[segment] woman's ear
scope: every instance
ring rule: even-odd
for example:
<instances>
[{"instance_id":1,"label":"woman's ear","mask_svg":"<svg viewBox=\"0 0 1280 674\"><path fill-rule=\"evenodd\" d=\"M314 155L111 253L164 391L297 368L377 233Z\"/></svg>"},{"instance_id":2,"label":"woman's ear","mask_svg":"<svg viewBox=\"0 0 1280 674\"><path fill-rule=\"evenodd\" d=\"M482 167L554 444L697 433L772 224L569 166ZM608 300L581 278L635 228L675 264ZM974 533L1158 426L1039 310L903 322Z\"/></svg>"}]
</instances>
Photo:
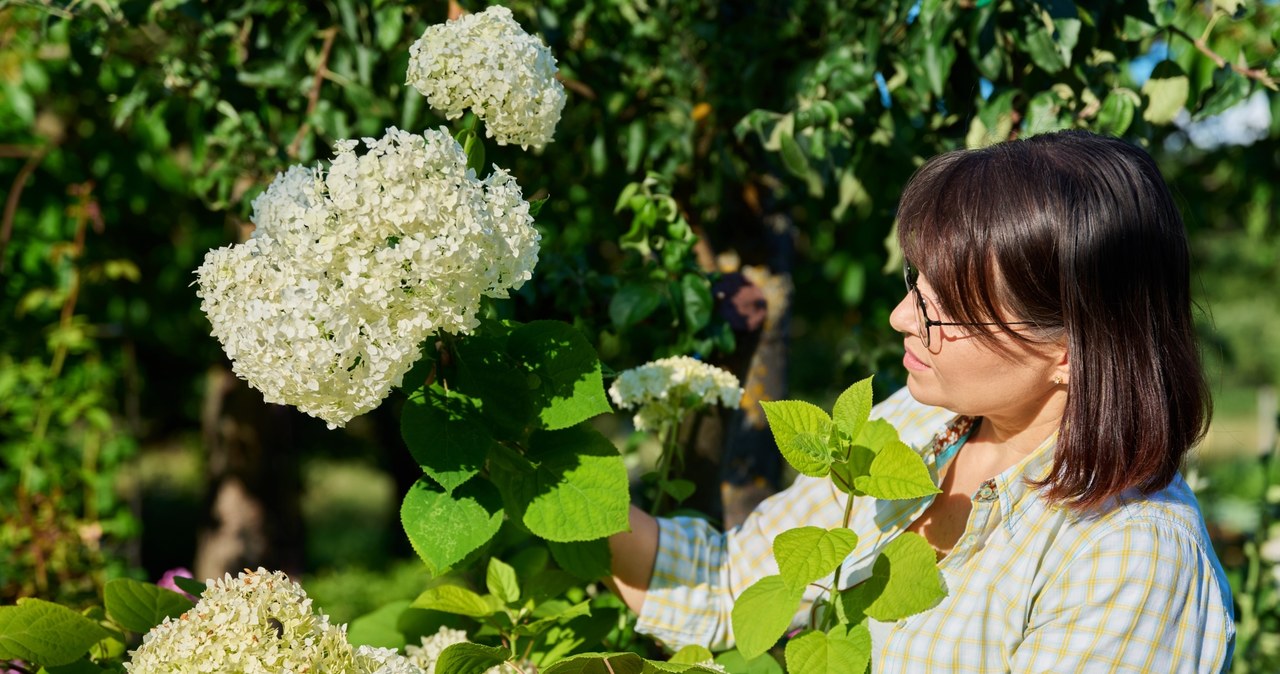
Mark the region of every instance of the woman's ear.
<instances>
[{"instance_id":1,"label":"woman's ear","mask_svg":"<svg viewBox=\"0 0 1280 674\"><path fill-rule=\"evenodd\" d=\"M1055 385L1066 385L1069 381L1069 376L1070 372L1068 351L1064 342L1061 346L1060 356L1052 371L1052 380Z\"/></svg>"}]
</instances>

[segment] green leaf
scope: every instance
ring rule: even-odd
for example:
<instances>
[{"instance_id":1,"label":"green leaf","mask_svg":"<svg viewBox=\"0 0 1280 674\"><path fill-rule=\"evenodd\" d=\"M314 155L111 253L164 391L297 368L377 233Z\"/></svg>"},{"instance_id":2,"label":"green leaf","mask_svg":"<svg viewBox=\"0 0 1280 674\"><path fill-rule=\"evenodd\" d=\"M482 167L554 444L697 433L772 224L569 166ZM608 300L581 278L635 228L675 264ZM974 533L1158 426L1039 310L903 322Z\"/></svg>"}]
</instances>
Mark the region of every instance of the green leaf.
<instances>
[{"instance_id":1,"label":"green leaf","mask_svg":"<svg viewBox=\"0 0 1280 674\"><path fill-rule=\"evenodd\" d=\"M1238 19L1244 16L1247 5L1245 0L1213 0L1213 5L1214 9L1222 12L1226 15L1234 19Z\"/></svg>"},{"instance_id":2,"label":"green leaf","mask_svg":"<svg viewBox=\"0 0 1280 674\"><path fill-rule=\"evenodd\" d=\"M570 573L555 569L546 569L525 581L525 595L536 604L545 602L561 595L569 589L579 584L578 579Z\"/></svg>"},{"instance_id":3,"label":"green leaf","mask_svg":"<svg viewBox=\"0 0 1280 674\"><path fill-rule=\"evenodd\" d=\"M436 386L423 392L412 395L405 404L401 417L401 432L407 447L415 460L427 474L449 492L470 479L478 473L494 440L485 428L472 418L475 414L461 398Z\"/></svg>"},{"instance_id":4,"label":"green leaf","mask_svg":"<svg viewBox=\"0 0 1280 674\"><path fill-rule=\"evenodd\" d=\"M571 656L552 665L544 670L543 674L659 674L665 672L672 673L713 674L712 670L697 665L646 660L633 653L586 653Z\"/></svg>"},{"instance_id":5,"label":"green leaf","mask_svg":"<svg viewBox=\"0 0 1280 674\"><path fill-rule=\"evenodd\" d=\"M629 525L629 499L626 468L621 456L609 440L589 426L580 425L564 430L535 432L530 440L530 448L524 461L509 456L495 462L493 476L519 513L520 520L533 533L550 541L568 542L598 539L626 530Z\"/></svg>"},{"instance_id":6,"label":"green leaf","mask_svg":"<svg viewBox=\"0 0 1280 674\"><path fill-rule=\"evenodd\" d=\"M442 584L430 588L419 595L412 603L412 608L438 611L478 618L488 617L496 612L495 604L478 594L462 586L447 584Z\"/></svg>"},{"instance_id":7,"label":"green leaf","mask_svg":"<svg viewBox=\"0 0 1280 674\"><path fill-rule=\"evenodd\" d=\"M435 674L482 674L491 668L508 660L509 651L503 648L487 646L466 642L449 645L441 653L435 664L434 670Z\"/></svg>"},{"instance_id":8,"label":"green leaf","mask_svg":"<svg viewBox=\"0 0 1280 674\"><path fill-rule=\"evenodd\" d=\"M567 543L549 542L548 547L557 564L563 569L584 580L590 581L609 576L611 569L611 556L607 538L586 541Z\"/></svg>"},{"instance_id":9,"label":"green leaf","mask_svg":"<svg viewBox=\"0 0 1280 674\"><path fill-rule=\"evenodd\" d=\"M467 168L473 171L477 177L483 177L487 172L485 145L484 141L479 135L472 133L467 138L464 144L464 152L467 157Z\"/></svg>"},{"instance_id":10,"label":"green leaf","mask_svg":"<svg viewBox=\"0 0 1280 674\"><path fill-rule=\"evenodd\" d=\"M190 595L198 597L204 593L207 588L206 583L190 578L182 576L174 576L173 581L179 588Z\"/></svg>"},{"instance_id":11,"label":"green leaf","mask_svg":"<svg viewBox=\"0 0 1280 674\"><path fill-rule=\"evenodd\" d=\"M119 578L107 582L104 588L104 605L109 617L121 626L132 632L145 633L162 622L166 617L175 618L194 606L193 602L176 592L147 583L125 578Z\"/></svg>"},{"instance_id":12,"label":"green leaf","mask_svg":"<svg viewBox=\"0 0 1280 674\"><path fill-rule=\"evenodd\" d=\"M873 399L872 386L872 377L868 377L848 387L838 398L833 407L832 414L834 424L852 440L859 437L861 430L868 420L872 406Z\"/></svg>"},{"instance_id":13,"label":"green leaf","mask_svg":"<svg viewBox=\"0 0 1280 674\"><path fill-rule=\"evenodd\" d=\"M375 15L376 21L376 40L379 47L385 52L391 51L398 43L403 30L404 22L403 18L404 14L396 5L387 5L377 10Z\"/></svg>"},{"instance_id":14,"label":"green leaf","mask_svg":"<svg viewBox=\"0 0 1280 674\"><path fill-rule=\"evenodd\" d=\"M790 464L802 474L814 477L822 477L828 474L833 459L828 444L833 422L824 411L816 406L802 401L775 401L760 403L780 451Z\"/></svg>"},{"instance_id":15,"label":"green leaf","mask_svg":"<svg viewBox=\"0 0 1280 674\"><path fill-rule=\"evenodd\" d=\"M681 479L673 479L666 482L661 485L662 489L676 501L681 502L690 497L696 491L696 485L692 481Z\"/></svg>"},{"instance_id":16,"label":"green leaf","mask_svg":"<svg viewBox=\"0 0 1280 674\"><path fill-rule=\"evenodd\" d=\"M1035 8L1022 13L1023 42L1024 47L1034 63L1042 70L1050 74L1056 73L1062 70L1066 65L1051 31L1042 20Z\"/></svg>"},{"instance_id":17,"label":"green leaf","mask_svg":"<svg viewBox=\"0 0 1280 674\"><path fill-rule=\"evenodd\" d=\"M535 218L540 214L540 212L550 197L545 197L529 201L529 216Z\"/></svg>"},{"instance_id":18,"label":"green leaf","mask_svg":"<svg viewBox=\"0 0 1280 674\"><path fill-rule=\"evenodd\" d=\"M534 385L530 388L533 408L543 428L550 430L564 429L611 410L605 394L599 358L588 340L569 324L558 321L536 321L514 328L508 340L508 352L527 367L534 376Z\"/></svg>"},{"instance_id":19,"label":"green leaf","mask_svg":"<svg viewBox=\"0 0 1280 674\"><path fill-rule=\"evenodd\" d=\"M831 475L834 485L842 492L857 496L862 496L866 494L856 487L858 478L870 475L870 467L876 455L868 447L861 445L854 445L850 449L847 461L833 463L831 470Z\"/></svg>"},{"instance_id":20,"label":"green leaf","mask_svg":"<svg viewBox=\"0 0 1280 674\"><path fill-rule=\"evenodd\" d=\"M863 622L846 631L843 626L837 626L828 633L817 631L807 631L789 641L786 646L785 654L789 674L825 674L831 672L847 672L853 674L864 672L870 662L872 646L869 629Z\"/></svg>"},{"instance_id":21,"label":"green leaf","mask_svg":"<svg viewBox=\"0 0 1280 674\"><path fill-rule=\"evenodd\" d=\"M804 588L797 589L791 586L779 575L770 575L761 579L746 589L734 604L731 615L733 629L739 650L746 659L750 660L768 651L784 633L798 609Z\"/></svg>"},{"instance_id":22,"label":"green leaf","mask_svg":"<svg viewBox=\"0 0 1280 674\"><path fill-rule=\"evenodd\" d=\"M645 661L639 655L632 653L584 653L565 658L545 669L544 674L645 674Z\"/></svg>"},{"instance_id":23,"label":"green leaf","mask_svg":"<svg viewBox=\"0 0 1280 674\"><path fill-rule=\"evenodd\" d=\"M486 586L490 593L506 603L514 603L520 599L520 587L514 568L496 557L492 557L489 562L486 575Z\"/></svg>"},{"instance_id":24,"label":"green leaf","mask_svg":"<svg viewBox=\"0 0 1280 674\"><path fill-rule=\"evenodd\" d=\"M732 649L716 656L715 662L723 667L731 674L784 674L783 668L773 657L766 653L750 660L744 657L738 649Z\"/></svg>"},{"instance_id":25,"label":"green leaf","mask_svg":"<svg viewBox=\"0 0 1280 674\"><path fill-rule=\"evenodd\" d=\"M1132 123L1136 108L1140 103L1140 99L1136 93L1126 88L1115 88L1107 95L1097 116L1096 129L1100 133L1121 136L1126 132Z\"/></svg>"},{"instance_id":26,"label":"green leaf","mask_svg":"<svg viewBox=\"0 0 1280 674\"><path fill-rule=\"evenodd\" d=\"M706 277L698 274L685 274L680 281L680 286L682 298L682 313L688 332L694 332L706 326L710 320L713 303L710 284Z\"/></svg>"},{"instance_id":27,"label":"green leaf","mask_svg":"<svg viewBox=\"0 0 1280 674\"><path fill-rule=\"evenodd\" d=\"M832 573L857 545L858 537L852 530L840 526L829 530L812 526L807 526L787 530L777 536L773 544L774 555L783 578L792 589L803 590L807 585Z\"/></svg>"},{"instance_id":28,"label":"green leaf","mask_svg":"<svg viewBox=\"0 0 1280 674\"><path fill-rule=\"evenodd\" d=\"M855 439L855 445L866 447L873 453L879 453L881 449L891 443L899 442L899 436L895 426L883 419L874 419L868 421L862 428Z\"/></svg>"},{"instance_id":29,"label":"green leaf","mask_svg":"<svg viewBox=\"0 0 1280 674\"><path fill-rule=\"evenodd\" d=\"M400 620L405 611L411 607L411 602L407 600L397 600L384 605L371 612L356 618L350 624L348 630L348 641L355 646L366 645L375 647L400 649L406 645L406 638L399 628Z\"/></svg>"},{"instance_id":30,"label":"green leaf","mask_svg":"<svg viewBox=\"0 0 1280 674\"><path fill-rule=\"evenodd\" d=\"M687 664L697 664L708 661L713 660L714 656L711 651L704 647L699 645L688 645L683 647L671 656L668 662Z\"/></svg>"},{"instance_id":31,"label":"green leaf","mask_svg":"<svg viewBox=\"0 0 1280 674\"><path fill-rule=\"evenodd\" d=\"M596 646L617 626L620 613L618 609L597 607L592 609L591 615L574 618L564 623L552 625L537 636L535 644L530 653L530 659L538 666L540 671L576 650Z\"/></svg>"},{"instance_id":32,"label":"green leaf","mask_svg":"<svg viewBox=\"0 0 1280 674\"><path fill-rule=\"evenodd\" d=\"M787 171L800 178L807 178L809 171L808 160L796 141L793 134L788 131L782 131L777 137L780 147L780 154L783 164Z\"/></svg>"},{"instance_id":33,"label":"green leaf","mask_svg":"<svg viewBox=\"0 0 1280 674\"><path fill-rule=\"evenodd\" d=\"M924 45L923 64L930 90L936 98L942 98L957 54L957 48L952 44L940 44L936 41L930 40Z\"/></svg>"},{"instance_id":34,"label":"green leaf","mask_svg":"<svg viewBox=\"0 0 1280 674\"><path fill-rule=\"evenodd\" d=\"M64 606L36 598L19 598L16 605L0 607L0 660L18 659L48 667L67 665L79 660L97 642L112 635L105 628Z\"/></svg>"},{"instance_id":35,"label":"green leaf","mask_svg":"<svg viewBox=\"0 0 1280 674\"><path fill-rule=\"evenodd\" d=\"M911 532L905 532L886 545L874 564L872 574L866 581L842 592L841 597L846 614L853 621L863 614L881 621L890 622L911 616L936 606L947 594L942 577L937 568L936 552L923 537Z\"/></svg>"},{"instance_id":36,"label":"green leaf","mask_svg":"<svg viewBox=\"0 0 1280 674\"><path fill-rule=\"evenodd\" d=\"M67 665L42 667L40 671L43 674L97 674L109 671L91 662L87 659L81 659Z\"/></svg>"},{"instance_id":37,"label":"green leaf","mask_svg":"<svg viewBox=\"0 0 1280 674\"><path fill-rule=\"evenodd\" d=\"M629 327L642 321L654 312L662 303L662 294L653 284L640 284L630 283L622 286L610 301L609 310L610 319L615 327L620 329Z\"/></svg>"},{"instance_id":38,"label":"green leaf","mask_svg":"<svg viewBox=\"0 0 1280 674\"><path fill-rule=\"evenodd\" d=\"M1070 116L1062 114L1063 107L1061 98L1053 91L1043 91L1033 96L1028 105L1022 128L1025 136L1031 136L1062 129L1068 127L1071 122Z\"/></svg>"},{"instance_id":39,"label":"green leaf","mask_svg":"<svg viewBox=\"0 0 1280 674\"><path fill-rule=\"evenodd\" d=\"M1190 83L1186 74L1176 62L1166 60L1157 65L1149 78L1142 86L1142 93L1147 96L1147 104L1142 116L1146 121L1160 125L1171 123L1188 100Z\"/></svg>"},{"instance_id":40,"label":"green leaf","mask_svg":"<svg viewBox=\"0 0 1280 674\"><path fill-rule=\"evenodd\" d=\"M483 480L474 480L459 487L451 494L440 492L427 480L419 479L405 496L401 509L401 520L411 544L433 576L441 575L471 552L492 538L501 526L503 515L500 497L492 484Z\"/></svg>"},{"instance_id":41,"label":"green leaf","mask_svg":"<svg viewBox=\"0 0 1280 674\"><path fill-rule=\"evenodd\" d=\"M855 478L854 484L856 488L875 498L896 500L917 498L941 492L934 483L927 467L922 458L908 446L900 442L891 442L882 448L871 463L869 476Z\"/></svg>"},{"instance_id":42,"label":"green leaf","mask_svg":"<svg viewBox=\"0 0 1280 674\"><path fill-rule=\"evenodd\" d=\"M590 601L583 601L575 604L564 601L555 600L541 604L533 614L537 619L532 622L517 626L512 633L517 636L523 636L540 634L554 625L566 623L578 617L591 615Z\"/></svg>"},{"instance_id":43,"label":"green leaf","mask_svg":"<svg viewBox=\"0 0 1280 674\"><path fill-rule=\"evenodd\" d=\"M529 373L506 354L506 337L473 334L457 342L454 347L457 369L457 379L451 383L458 392L474 398L480 407L484 423L495 438L519 438L535 416L529 385L518 385L529 380Z\"/></svg>"},{"instance_id":44,"label":"green leaf","mask_svg":"<svg viewBox=\"0 0 1280 674\"><path fill-rule=\"evenodd\" d=\"M1211 93L1203 105L1192 117L1197 120L1219 114L1248 97L1252 89L1250 80L1244 76L1236 73L1229 63L1214 73L1214 86Z\"/></svg>"}]
</instances>

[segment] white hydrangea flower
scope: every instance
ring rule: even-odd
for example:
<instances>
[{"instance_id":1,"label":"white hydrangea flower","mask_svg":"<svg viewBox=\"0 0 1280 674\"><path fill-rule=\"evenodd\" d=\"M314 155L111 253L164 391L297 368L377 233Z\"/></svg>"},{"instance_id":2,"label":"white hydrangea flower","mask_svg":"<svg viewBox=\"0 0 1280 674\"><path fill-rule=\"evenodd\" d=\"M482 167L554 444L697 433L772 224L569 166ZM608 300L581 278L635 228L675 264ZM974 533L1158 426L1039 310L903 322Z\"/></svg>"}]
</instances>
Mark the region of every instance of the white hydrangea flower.
<instances>
[{"instance_id":1,"label":"white hydrangea flower","mask_svg":"<svg viewBox=\"0 0 1280 674\"><path fill-rule=\"evenodd\" d=\"M620 373L609 389L609 395L619 408L639 408L633 418L637 430L656 430L665 422L678 420L685 411L708 405L719 405L730 408L739 407L743 391L737 378L729 372L687 356L678 356L658 360Z\"/></svg>"},{"instance_id":2,"label":"white hydrangea flower","mask_svg":"<svg viewBox=\"0 0 1280 674\"><path fill-rule=\"evenodd\" d=\"M405 649L407 659L415 666L428 674L435 674L435 665L444 649L454 644L468 642L467 634L463 631L441 626L435 635L421 637L421 646L407 645ZM521 674L519 670L507 663L488 668L484 674ZM524 674L536 674L537 669L530 663L526 663L523 669Z\"/></svg>"},{"instance_id":3,"label":"white hydrangea flower","mask_svg":"<svg viewBox=\"0 0 1280 674\"><path fill-rule=\"evenodd\" d=\"M525 32L506 7L495 5L482 12L428 27L420 39L411 46L406 82L426 96L430 105L450 119L455 119L469 109L485 122L486 134L501 144L541 147L551 141L566 100L563 86L555 77L557 70L555 58L540 39Z\"/></svg>"},{"instance_id":4,"label":"white hydrangea flower","mask_svg":"<svg viewBox=\"0 0 1280 674\"><path fill-rule=\"evenodd\" d=\"M203 672L235 672L250 674L277 672L344 673L355 670L354 652L346 637L345 628L329 624L328 616L312 612L311 601L301 587L282 573L260 568L256 571L246 571L233 578L229 573L221 580L212 580L196 605L177 619L169 618L146 634L140 647L131 652L131 661L124 664L126 671L141 674L156 672L179 674Z\"/></svg>"},{"instance_id":5,"label":"white hydrangea flower","mask_svg":"<svg viewBox=\"0 0 1280 674\"><path fill-rule=\"evenodd\" d=\"M391 128L381 139L363 138L367 153L356 154L357 141L340 141L329 171L296 166L281 174L253 203L255 231L247 242L210 251L196 274L202 306L237 375L262 392L266 401L292 405L337 427L378 405L419 357L419 343L436 332L464 334L475 328L482 296L503 297L532 277L540 238L518 184L505 170L497 169L482 182L468 169L462 148L442 129L417 135Z\"/></svg>"},{"instance_id":6,"label":"white hydrangea flower","mask_svg":"<svg viewBox=\"0 0 1280 674\"><path fill-rule=\"evenodd\" d=\"M357 647L355 654L355 668L361 674L425 674L422 668L415 665L412 660L398 653L397 649L366 646Z\"/></svg>"}]
</instances>

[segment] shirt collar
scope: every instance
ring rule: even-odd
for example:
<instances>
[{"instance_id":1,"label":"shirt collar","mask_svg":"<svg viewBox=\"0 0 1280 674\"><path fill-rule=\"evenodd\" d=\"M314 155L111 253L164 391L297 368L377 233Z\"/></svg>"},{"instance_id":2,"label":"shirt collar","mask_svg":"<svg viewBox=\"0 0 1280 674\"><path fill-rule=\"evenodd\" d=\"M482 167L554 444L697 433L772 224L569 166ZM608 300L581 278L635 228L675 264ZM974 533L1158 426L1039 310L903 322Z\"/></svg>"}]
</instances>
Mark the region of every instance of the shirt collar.
<instances>
[{"instance_id":1,"label":"shirt collar","mask_svg":"<svg viewBox=\"0 0 1280 674\"><path fill-rule=\"evenodd\" d=\"M1034 496L1036 489L1027 482L1042 480L1049 474L1058 437L1056 431L1019 462L982 484L972 497L975 502L999 501L1003 522L1012 534L1020 518L1039 501ZM979 419L957 414L932 441L926 459L932 475L938 483L940 467L936 465L937 458L949 445L970 432Z\"/></svg>"}]
</instances>

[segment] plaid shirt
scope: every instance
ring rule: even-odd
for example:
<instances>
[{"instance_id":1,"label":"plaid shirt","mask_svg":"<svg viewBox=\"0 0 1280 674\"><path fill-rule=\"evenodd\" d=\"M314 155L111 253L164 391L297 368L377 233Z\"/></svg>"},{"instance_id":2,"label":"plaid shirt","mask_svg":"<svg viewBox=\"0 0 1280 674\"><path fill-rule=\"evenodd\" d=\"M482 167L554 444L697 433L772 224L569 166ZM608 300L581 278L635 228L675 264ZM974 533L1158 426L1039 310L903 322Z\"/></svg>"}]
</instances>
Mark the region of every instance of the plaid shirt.
<instances>
[{"instance_id":1,"label":"plaid shirt","mask_svg":"<svg viewBox=\"0 0 1280 674\"><path fill-rule=\"evenodd\" d=\"M939 567L950 593L937 607L893 624L871 621L875 669L881 672L1219 672L1229 668L1234 642L1232 602L1226 578L1209 541L1195 497L1180 475L1165 489L1145 497L1126 493L1105 513L1083 516L1049 504L1023 478L1047 476L1056 435L1017 465L986 482L974 495L966 530ZM740 527L721 535L700 519L660 519L659 550L637 629L675 647L694 643L722 649L733 643L730 615L734 599L759 578L779 572L770 550L776 534L797 526L839 527L846 497L827 480L800 476L790 488L766 500ZM907 444L920 449L937 484L941 451L961 436L973 420L915 402L905 388L876 407L872 415L892 421ZM858 545L846 561L842 589L867 578L879 550L912 523L929 504L932 497L913 501L865 501L855 505L850 526L859 536ZM802 625L819 590L812 586L792 624Z\"/></svg>"}]
</instances>

